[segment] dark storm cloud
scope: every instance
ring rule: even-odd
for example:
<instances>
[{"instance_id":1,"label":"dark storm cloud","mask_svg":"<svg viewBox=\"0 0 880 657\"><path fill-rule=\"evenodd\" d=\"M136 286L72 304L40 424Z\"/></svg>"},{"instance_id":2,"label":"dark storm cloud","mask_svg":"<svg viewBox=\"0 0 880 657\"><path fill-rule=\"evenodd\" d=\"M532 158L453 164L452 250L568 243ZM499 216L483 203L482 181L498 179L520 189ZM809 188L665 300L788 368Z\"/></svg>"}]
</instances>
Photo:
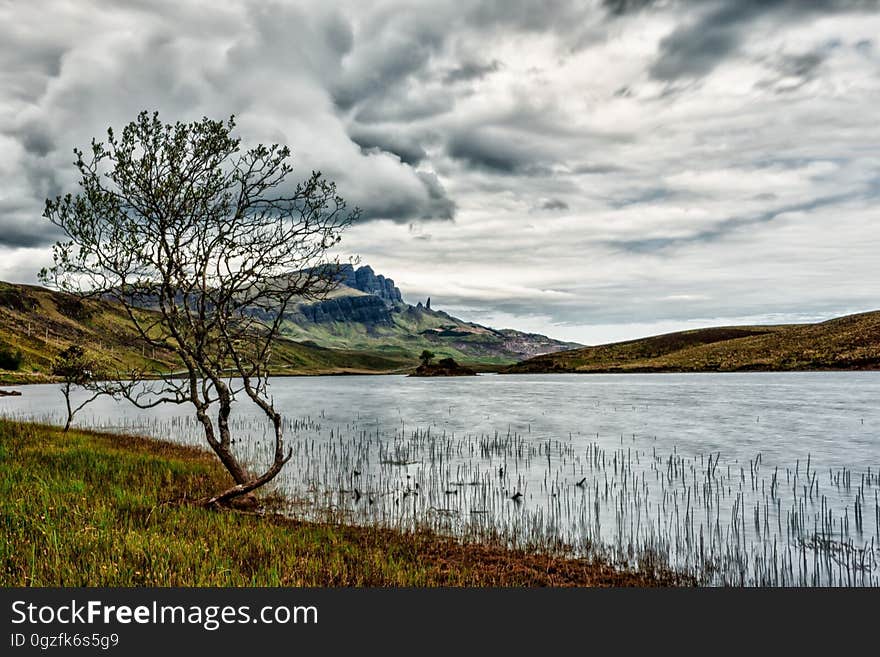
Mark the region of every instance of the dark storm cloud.
<instances>
[{"instance_id":1,"label":"dark storm cloud","mask_svg":"<svg viewBox=\"0 0 880 657\"><path fill-rule=\"evenodd\" d=\"M413 167L426 158L427 154L418 139L399 130L392 130L379 128L355 126L349 130L349 137L366 152L377 150L390 153L398 157L403 162Z\"/></svg>"},{"instance_id":2,"label":"dark storm cloud","mask_svg":"<svg viewBox=\"0 0 880 657\"><path fill-rule=\"evenodd\" d=\"M409 89L397 90L386 95L368 99L361 103L353 118L358 122L368 124L375 123L403 123L432 118L449 112L454 108L455 100L452 96L435 93L425 93Z\"/></svg>"},{"instance_id":3,"label":"dark storm cloud","mask_svg":"<svg viewBox=\"0 0 880 657\"><path fill-rule=\"evenodd\" d=\"M690 24L681 26L661 41L659 56L650 69L650 74L657 79L669 81L684 77L702 77L711 71L737 48L743 39L743 28L751 21L767 11L770 7L778 4L777 0L762 2L758 0L738 0L734 2L721 3Z\"/></svg>"},{"instance_id":4,"label":"dark storm cloud","mask_svg":"<svg viewBox=\"0 0 880 657\"><path fill-rule=\"evenodd\" d=\"M619 173L627 171L628 170L624 167L612 164L585 163L576 166L573 170L575 174L598 175L604 174Z\"/></svg>"},{"instance_id":5,"label":"dark storm cloud","mask_svg":"<svg viewBox=\"0 0 880 657\"><path fill-rule=\"evenodd\" d=\"M57 77L61 70L62 58L66 50L63 45L54 41L50 35L38 31L18 30L12 27L0 32L5 43L0 48L0 79L5 94L10 94L29 100L33 100L44 91L48 79Z\"/></svg>"},{"instance_id":6,"label":"dark storm cloud","mask_svg":"<svg viewBox=\"0 0 880 657\"><path fill-rule=\"evenodd\" d=\"M369 14L352 36L352 43L346 56L341 62L338 74L328 81L328 86L338 110L352 112L359 123L378 123L408 121L432 116L451 110L454 101L448 95L433 93L423 88L432 62L443 50L449 37L442 22L430 20L429 16L416 13L385 10Z\"/></svg>"},{"instance_id":7,"label":"dark storm cloud","mask_svg":"<svg viewBox=\"0 0 880 657\"><path fill-rule=\"evenodd\" d=\"M880 0L697 0L691 4L680 3L681 7L690 10L684 16L685 22L661 41L659 56L650 68L650 75L658 80L671 81L681 78L699 78L708 74L719 64L738 50L742 43L749 38L751 29L755 22L764 18L786 25L812 18L823 13L874 10L880 7ZM687 15L692 12L698 13L696 19L690 21Z\"/></svg>"},{"instance_id":8,"label":"dark storm cloud","mask_svg":"<svg viewBox=\"0 0 880 657\"><path fill-rule=\"evenodd\" d=\"M675 194L670 190L664 187L656 187L640 190L628 191L621 197L610 200L609 205L615 208L623 208L629 206L635 206L643 204L663 201L672 198Z\"/></svg>"},{"instance_id":9,"label":"dark storm cloud","mask_svg":"<svg viewBox=\"0 0 880 657\"><path fill-rule=\"evenodd\" d=\"M43 246L53 242L59 237L59 233L47 229L38 223L39 219L31 220L25 220L21 222L10 222L0 208L0 221L3 225L3 233L0 239L0 246L15 248L27 248Z\"/></svg>"},{"instance_id":10,"label":"dark storm cloud","mask_svg":"<svg viewBox=\"0 0 880 657\"><path fill-rule=\"evenodd\" d=\"M428 193L429 203L426 208L422 210L421 219L429 219L436 218L448 220L452 220L455 214L456 206L455 202L448 198L446 191L435 174L430 172L416 171L417 175L421 181Z\"/></svg>"},{"instance_id":11,"label":"dark storm cloud","mask_svg":"<svg viewBox=\"0 0 880 657\"><path fill-rule=\"evenodd\" d=\"M36 209L42 210L44 199L57 197L64 192L64 185L60 174L53 161L32 157L25 159L22 163L24 173L29 183Z\"/></svg>"},{"instance_id":12,"label":"dark storm cloud","mask_svg":"<svg viewBox=\"0 0 880 657\"><path fill-rule=\"evenodd\" d=\"M467 0L453 4L427 3L420 12L415 6L406 12L392 6L370 13L354 34L354 44L346 59L342 75L331 84L334 101L342 111L358 107L357 121L372 122L421 119L449 111L453 104L451 97L412 89L434 79L447 85L481 78L502 68L504 63L496 60L485 62L466 60L441 70L431 69L460 35L480 33L481 38L519 33L546 33L577 42L588 40L582 33L593 11L589 4L572 0Z\"/></svg>"},{"instance_id":13,"label":"dark storm cloud","mask_svg":"<svg viewBox=\"0 0 880 657\"><path fill-rule=\"evenodd\" d=\"M354 59L333 87L333 96L338 107L345 110L350 109L359 103L371 98L384 96L424 69L433 55L441 49L445 41L445 36L439 26L427 22L394 20L378 25L377 19L369 27L378 31L364 47L360 59Z\"/></svg>"},{"instance_id":14,"label":"dark storm cloud","mask_svg":"<svg viewBox=\"0 0 880 657\"><path fill-rule=\"evenodd\" d=\"M473 168L499 174L546 174L548 170L548 163L543 153L532 145L524 142L525 135L508 132L494 132L487 128L457 132L449 139L446 149L449 156L465 163Z\"/></svg>"},{"instance_id":15,"label":"dark storm cloud","mask_svg":"<svg viewBox=\"0 0 880 657\"><path fill-rule=\"evenodd\" d=\"M828 56L827 52L816 51L798 55L791 55L783 57L778 64L778 70L782 75L803 78L813 78Z\"/></svg>"},{"instance_id":16,"label":"dark storm cloud","mask_svg":"<svg viewBox=\"0 0 880 657\"><path fill-rule=\"evenodd\" d=\"M873 48L873 40L868 39L864 39L859 41L855 46L857 51L862 54L868 55L872 52Z\"/></svg>"},{"instance_id":17,"label":"dark storm cloud","mask_svg":"<svg viewBox=\"0 0 880 657\"><path fill-rule=\"evenodd\" d=\"M421 195L405 194L386 194L372 197L360 203L361 221L388 220L398 223L409 223L412 219L427 220L454 220L456 205L447 195L445 190L435 174L428 172L416 171L415 173L427 197L427 202Z\"/></svg>"},{"instance_id":18,"label":"dark storm cloud","mask_svg":"<svg viewBox=\"0 0 880 657\"><path fill-rule=\"evenodd\" d=\"M511 174L531 165L531 161L527 154L501 140L497 140L486 137L478 138L472 135L459 135L451 139L447 146L447 151L450 157L464 161L473 167L505 174Z\"/></svg>"},{"instance_id":19,"label":"dark storm cloud","mask_svg":"<svg viewBox=\"0 0 880 657\"><path fill-rule=\"evenodd\" d=\"M37 156L44 157L55 150L56 144L53 136L50 127L43 123L33 122L23 126L14 133L20 140L22 145L27 152Z\"/></svg>"},{"instance_id":20,"label":"dark storm cloud","mask_svg":"<svg viewBox=\"0 0 880 657\"><path fill-rule=\"evenodd\" d=\"M75 6L57 5L58 21L43 23L39 12L0 7L0 152L9 170L0 165L0 200L15 202L14 215L8 206L0 217L0 246L30 246L50 242L54 236L40 216L45 198L76 189L72 147L86 147L91 137L104 138L108 124L120 129L142 109L159 110L162 120L196 120L202 116L238 116L238 134L248 141L289 143L294 153L292 183L311 168L327 171L351 206L363 206L363 220L388 218L398 222L452 219L456 206L437 179L413 170L427 155L418 141L395 129L359 130L350 141L345 125L334 115L332 101L336 92L370 100L357 108L365 115L372 110L387 120L404 120L420 106L416 93L428 104L438 100L399 84L424 67L432 50L443 45L442 29L425 20L405 32L408 37L397 43L393 25L375 45L369 33L356 34L352 20L361 15L330 6L309 10L283 3L229 4L205 16L196 4L144 3L113 4L94 16ZM348 76L343 61L356 63ZM120 38L122 26L129 26L128 38Z\"/></svg>"},{"instance_id":21,"label":"dark storm cloud","mask_svg":"<svg viewBox=\"0 0 880 657\"><path fill-rule=\"evenodd\" d=\"M39 212L34 212L34 205L25 201L7 200L0 200L0 246L17 247L36 247L52 241L57 238L57 231L53 225L42 219Z\"/></svg>"}]
</instances>

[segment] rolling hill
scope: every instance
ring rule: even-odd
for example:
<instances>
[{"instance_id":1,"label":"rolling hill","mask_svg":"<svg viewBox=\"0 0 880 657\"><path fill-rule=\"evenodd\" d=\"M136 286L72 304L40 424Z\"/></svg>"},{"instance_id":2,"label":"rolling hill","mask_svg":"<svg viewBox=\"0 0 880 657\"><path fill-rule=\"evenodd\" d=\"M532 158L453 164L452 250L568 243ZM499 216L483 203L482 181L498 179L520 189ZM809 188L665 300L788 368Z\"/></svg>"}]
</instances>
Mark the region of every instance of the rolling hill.
<instances>
[{"instance_id":1,"label":"rolling hill","mask_svg":"<svg viewBox=\"0 0 880 657\"><path fill-rule=\"evenodd\" d=\"M119 306L105 301L85 300L39 287L0 282L0 348L7 347L22 353L22 364L17 371L0 370L0 382L8 384L50 381L51 362L58 352L74 343L103 355L113 367L125 370L135 367L143 367L165 371L180 369L173 353L142 349L134 329ZM332 350L283 338L278 340L273 351L274 371L279 374L353 373L404 371L416 365L411 359L349 350Z\"/></svg>"},{"instance_id":2,"label":"rolling hill","mask_svg":"<svg viewBox=\"0 0 880 657\"><path fill-rule=\"evenodd\" d=\"M283 333L274 350L274 373L284 374L407 372L414 368L421 349L431 349L439 358L450 357L479 369L496 369L506 373L576 372L680 372L880 369L880 311L855 314L815 324L717 327L672 333L605 345L559 350L571 345L539 335L496 329L462 321L422 303L413 306L403 302L392 280L375 277L370 269L358 280L350 280L323 302L297 305L285 318ZM0 384L49 381L52 358L68 345L78 344L101 354L118 368L147 367L168 371L179 368L172 353L142 349L133 329L119 307L109 302L81 299L39 287L0 282L0 349L21 350L22 363L17 371L0 370Z\"/></svg>"},{"instance_id":3,"label":"rolling hill","mask_svg":"<svg viewBox=\"0 0 880 657\"><path fill-rule=\"evenodd\" d=\"M503 370L507 373L574 372L695 372L730 371L842 370L880 369L880 311L845 316L816 324L718 327L679 332L622 342L576 349L531 358Z\"/></svg>"}]
</instances>

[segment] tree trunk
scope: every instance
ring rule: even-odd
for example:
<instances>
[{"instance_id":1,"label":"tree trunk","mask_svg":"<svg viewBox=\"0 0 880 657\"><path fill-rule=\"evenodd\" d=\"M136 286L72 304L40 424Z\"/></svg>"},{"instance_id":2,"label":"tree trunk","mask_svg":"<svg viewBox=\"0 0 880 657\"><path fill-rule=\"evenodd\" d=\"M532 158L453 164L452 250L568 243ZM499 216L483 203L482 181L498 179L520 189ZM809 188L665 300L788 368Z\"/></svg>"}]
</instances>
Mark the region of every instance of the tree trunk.
<instances>
[{"instance_id":1,"label":"tree trunk","mask_svg":"<svg viewBox=\"0 0 880 657\"><path fill-rule=\"evenodd\" d=\"M265 472L258 476L244 476L243 480L232 474L237 484L203 501L206 506L224 505L236 498L251 492L265 485L278 475L287 461L291 458L292 450L285 455L283 451L283 429L280 416L275 415L272 419L274 424L276 449L273 462ZM240 473L246 473L236 459L228 450L224 450L232 463L234 463ZM215 449L223 461L224 455ZM226 468L232 472L228 464Z\"/></svg>"},{"instance_id":2,"label":"tree trunk","mask_svg":"<svg viewBox=\"0 0 880 657\"><path fill-rule=\"evenodd\" d=\"M203 427L207 441L237 485L245 484L250 478L246 470L232 453L227 441L225 445L223 440L218 440L216 434L213 422L204 410L197 410L197 416Z\"/></svg>"},{"instance_id":3,"label":"tree trunk","mask_svg":"<svg viewBox=\"0 0 880 657\"><path fill-rule=\"evenodd\" d=\"M67 433L71 425L73 417L73 413L71 405L70 396L70 384L69 382L65 384L63 391L66 403L67 413L67 418L66 423L63 430L63 433Z\"/></svg>"},{"instance_id":4,"label":"tree trunk","mask_svg":"<svg viewBox=\"0 0 880 657\"><path fill-rule=\"evenodd\" d=\"M279 460L276 459L266 472L245 482L237 484L214 496L208 498L203 502L207 506L223 505L238 497L246 494L263 486L276 477L280 472L289 457Z\"/></svg>"}]
</instances>

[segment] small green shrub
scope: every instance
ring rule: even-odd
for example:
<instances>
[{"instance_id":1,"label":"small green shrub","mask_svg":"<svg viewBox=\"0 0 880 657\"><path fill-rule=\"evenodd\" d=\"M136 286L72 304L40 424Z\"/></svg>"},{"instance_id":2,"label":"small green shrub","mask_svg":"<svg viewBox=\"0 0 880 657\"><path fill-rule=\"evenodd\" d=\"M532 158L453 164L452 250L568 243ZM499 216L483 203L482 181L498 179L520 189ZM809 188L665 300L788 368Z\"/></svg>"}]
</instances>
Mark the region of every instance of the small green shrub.
<instances>
[{"instance_id":1,"label":"small green shrub","mask_svg":"<svg viewBox=\"0 0 880 657\"><path fill-rule=\"evenodd\" d=\"M0 343L0 369L11 370L18 370L21 365L23 358L22 353L20 349L16 349L6 344Z\"/></svg>"}]
</instances>

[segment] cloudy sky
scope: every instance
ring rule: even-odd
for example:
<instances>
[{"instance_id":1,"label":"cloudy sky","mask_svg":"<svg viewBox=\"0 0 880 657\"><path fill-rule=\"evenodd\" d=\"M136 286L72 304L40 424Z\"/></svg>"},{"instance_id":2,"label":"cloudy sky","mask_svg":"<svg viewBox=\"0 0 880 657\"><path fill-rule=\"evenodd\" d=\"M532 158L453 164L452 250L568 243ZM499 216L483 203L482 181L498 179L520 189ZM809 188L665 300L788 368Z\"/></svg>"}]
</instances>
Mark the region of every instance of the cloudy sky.
<instances>
[{"instance_id":1,"label":"cloudy sky","mask_svg":"<svg viewBox=\"0 0 880 657\"><path fill-rule=\"evenodd\" d=\"M475 321L594 343L689 327L734 323L803 321L880 308L880 6L877 0L523 0L254 2L191 0L0 0L0 280L33 282L57 236L40 214L46 197L75 189L72 149L133 119L140 109L158 110L167 121L236 116L243 140L286 143L293 149L295 174L318 169L337 182L343 197L363 209L363 221L345 234L344 249L396 281L409 302L432 296L432 305Z\"/></svg>"}]
</instances>

